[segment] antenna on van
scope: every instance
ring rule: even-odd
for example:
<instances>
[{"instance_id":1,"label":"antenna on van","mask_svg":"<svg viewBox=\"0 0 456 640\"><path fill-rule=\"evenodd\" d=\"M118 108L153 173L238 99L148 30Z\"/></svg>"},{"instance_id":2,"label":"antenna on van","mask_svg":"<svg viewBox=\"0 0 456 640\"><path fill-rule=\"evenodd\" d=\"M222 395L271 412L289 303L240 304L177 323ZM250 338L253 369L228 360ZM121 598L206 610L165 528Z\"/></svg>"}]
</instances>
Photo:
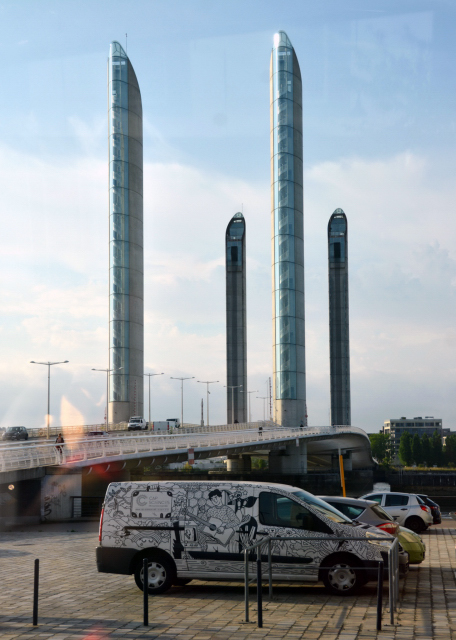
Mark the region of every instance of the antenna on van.
<instances>
[{"instance_id":1,"label":"antenna on van","mask_svg":"<svg viewBox=\"0 0 456 640\"><path fill-rule=\"evenodd\" d=\"M125 34L126 38L126 53L128 57L128 35L127 33Z\"/></svg>"}]
</instances>

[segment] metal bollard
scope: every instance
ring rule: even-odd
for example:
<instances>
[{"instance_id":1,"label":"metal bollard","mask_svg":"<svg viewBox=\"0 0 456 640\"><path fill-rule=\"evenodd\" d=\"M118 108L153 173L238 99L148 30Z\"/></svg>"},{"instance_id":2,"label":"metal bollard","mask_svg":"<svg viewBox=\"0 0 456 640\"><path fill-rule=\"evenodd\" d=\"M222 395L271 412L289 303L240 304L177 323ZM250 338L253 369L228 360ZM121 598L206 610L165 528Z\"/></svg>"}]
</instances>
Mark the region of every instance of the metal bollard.
<instances>
[{"instance_id":1,"label":"metal bollard","mask_svg":"<svg viewBox=\"0 0 456 640\"><path fill-rule=\"evenodd\" d=\"M378 566L378 573L377 596L377 629L379 632L382 628L382 618L383 582L384 564L382 560Z\"/></svg>"},{"instance_id":2,"label":"metal bollard","mask_svg":"<svg viewBox=\"0 0 456 640\"><path fill-rule=\"evenodd\" d=\"M143 561L143 626L149 626L148 615L148 558L144 558Z\"/></svg>"},{"instance_id":3,"label":"metal bollard","mask_svg":"<svg viewBox=\"0 0 456 640\"><path fill-rule=\"evenodd\" d=\"M34 582L33 605L33 626L38 626L38 600L39 578L39 559L35 559L34 564Z\"/></svg>"},{"instance_id":4,"label":"metal bollard","mask_svg":"<svg viewBox=\"0 0 456 640\"><path fill-rule=\"evenodd\" d=\"M261 556L261 550L257 558L257 614L258 628L263 628L262 595L262 577ZM260 546L258 549L260 550Z\"/></svg>"}]
</instances>

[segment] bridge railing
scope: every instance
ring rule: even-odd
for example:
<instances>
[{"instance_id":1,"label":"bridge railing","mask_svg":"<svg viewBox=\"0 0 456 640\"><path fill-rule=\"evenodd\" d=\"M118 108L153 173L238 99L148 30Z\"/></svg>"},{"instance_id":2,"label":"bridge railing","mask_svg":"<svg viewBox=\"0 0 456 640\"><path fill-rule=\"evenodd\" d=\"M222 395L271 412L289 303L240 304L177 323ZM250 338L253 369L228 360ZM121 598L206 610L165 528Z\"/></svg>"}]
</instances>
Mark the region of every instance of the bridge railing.
<instances>
[{"instance_id":1,"label":"bridge railing","mask_svg":"<svg viewBox=\"0 0 456 640\"><path fill-rule=\"evenodd\" d=\"M115 457L132 456L170 451L170 452L183 451L192 448L197 450L225 448L224 452L218 453L214 452L214 456L229 452L225 449L231 445L277 441L285 441L304 436L334 435L344 432L366 434L362 429L347 427L343 430L335 427L285 428L262 422L244 425L244 429L230 429L239 425L224 425L224 429L210 431L167 434L153 434L149 433L129 435L98 438L67 439L64 445L52 443L23 443L13 444L0 448L0 472L46 466L67 464L76 466L89 460L104 459L116 460Z\"/></svg>"}]
</instances>

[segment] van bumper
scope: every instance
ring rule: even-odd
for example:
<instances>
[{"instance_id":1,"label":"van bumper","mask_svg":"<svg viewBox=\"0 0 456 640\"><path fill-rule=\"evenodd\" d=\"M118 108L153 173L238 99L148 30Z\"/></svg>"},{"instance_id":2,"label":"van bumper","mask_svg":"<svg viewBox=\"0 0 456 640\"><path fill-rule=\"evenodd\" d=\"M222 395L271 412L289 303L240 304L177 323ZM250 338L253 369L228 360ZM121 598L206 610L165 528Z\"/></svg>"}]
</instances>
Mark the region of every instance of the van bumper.
<instances>
[{"instance_id":1,"label":"van bumper","mask_svg":"<svg viewBox=\"0 0 456 640\"><path fill-rule=\"evenodd\" d=\"M138 551L135 549L104 547L96 547L96 560L98 572L128 575L133 574L132 565L132 561L137 552Z\"/></svg>"}]
</instances>

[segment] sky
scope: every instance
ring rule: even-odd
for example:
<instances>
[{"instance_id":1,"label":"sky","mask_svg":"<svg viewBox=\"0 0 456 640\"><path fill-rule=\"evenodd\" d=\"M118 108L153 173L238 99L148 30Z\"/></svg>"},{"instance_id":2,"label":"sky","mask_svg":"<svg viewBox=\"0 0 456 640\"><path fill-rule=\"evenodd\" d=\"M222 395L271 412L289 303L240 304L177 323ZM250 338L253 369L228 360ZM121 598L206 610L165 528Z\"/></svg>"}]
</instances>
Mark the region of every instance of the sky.
<instances>
[{"instance_id":1,"label":"sky","mask_svg":"<svg viewBox=\"0 0 456 640\"><path fill-rule=\"evenodd\" d=\"M111 0L0 0L2 35L2 99L0 103L0 302L0 425L44 426L47 403L47 369L29 361L70 361L51 369L51 410L53 425L102 423L106 404L106 375L91 369L108 367L108 214L107 59L112 39L127 47L142 93L144 131L145 371L165 374L151 379L151 419L158 420L180 416L180 384L170 376L196 376L184 385L184 421L199 423L202 397L206 411L206 387L196 380L219 380L210 389L210 424L226 423L226 376L224 238L227 224L236 211L243 210L247 228L247 274L248 374L252 419L263 418L263 400L272 371L269 116L269 62L274 32L285 29L299 57L303 86L307 408L310 426L329 424L329 369L327 224L334 209L343 208L348 220L352 424L374 433L391 417L435 416L443 419L443 426L455 429L456 265L455 183L456 93L454 77L456 5L450 0L229 0L138 0L128 3ZM145 380L145 413L148 418L148 388Z\"/></svg>"}]
</instances>

